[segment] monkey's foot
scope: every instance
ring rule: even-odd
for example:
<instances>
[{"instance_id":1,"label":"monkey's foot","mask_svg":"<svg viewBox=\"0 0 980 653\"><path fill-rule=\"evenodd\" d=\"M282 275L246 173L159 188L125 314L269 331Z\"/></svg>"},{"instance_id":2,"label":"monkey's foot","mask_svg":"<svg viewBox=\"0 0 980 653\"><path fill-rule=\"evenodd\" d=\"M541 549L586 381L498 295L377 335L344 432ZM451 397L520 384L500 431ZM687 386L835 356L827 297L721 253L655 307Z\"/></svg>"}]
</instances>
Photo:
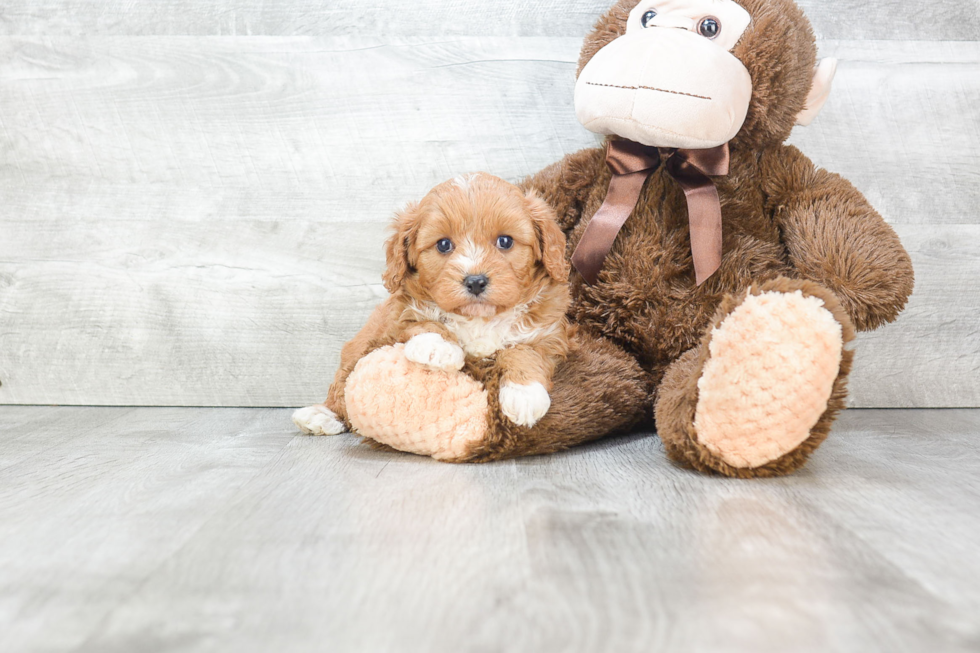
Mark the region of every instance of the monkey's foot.
<instances>
[{"instance_id":1,"label":"monkey's foot","mask_svg":"<svg viewBox=\"0 0 980 653\"><path fill-rule=\"evenodd\" d=\"M767 292L749 296L712 333L707 360L698 383L699 395L694 424L699 442L731 466L742 468L755 468L777 459L800 445L826 409L840 366L843 347L842 327L818 297L805 297L798 291L794 293Z\"/></svg>"},{"instance_id":2,"label":"monkey's foot","mask_svg":"<svg viewBox=\"0 0 980 653\"><path fill-rule=\"evenodd\" d=\"M404 345L399 344L376 350L361 359L347 380L345 398L349 420L358 434L402 451L430 456L438 460L455 461L465 459L474 446L485 439L488 429L488 395L482 384L463 372L452 369L438 369L413 363L406 355Z\"/></svg>"},{"instance_id":3,"label":"monkey's foot","mask_svg":"<svg viewBox=\"0 0 980 653\"><path fill-rule=\"evenodd\" d=\"M706 468L735 476L759 476L786 473L802 465L811 451L822 442L843 402L845 381L852 355L843 346L854 334L837 301L823 288L814 284L783 279L768 285L782 289L752 290L740 301L730 300L727 314L722 314L700 348L679 359L665 376L657 406L657 424L670 454L702 469Z\"/></svg>"}]
</instances>

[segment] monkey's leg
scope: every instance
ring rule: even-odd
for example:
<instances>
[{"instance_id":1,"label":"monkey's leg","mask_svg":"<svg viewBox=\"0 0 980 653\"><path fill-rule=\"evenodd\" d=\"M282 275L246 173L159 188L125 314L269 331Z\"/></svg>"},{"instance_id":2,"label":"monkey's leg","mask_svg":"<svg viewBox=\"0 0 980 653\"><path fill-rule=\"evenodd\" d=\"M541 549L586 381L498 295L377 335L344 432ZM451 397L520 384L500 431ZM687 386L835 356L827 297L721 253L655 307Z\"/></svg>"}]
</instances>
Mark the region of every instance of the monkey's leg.
<instances>
[{"instance_id":1,"label":"monkey's leg","mask_svg":"<svg viewBox=\"0 0 980 653\"><path fill-rule=\"evenodd\" d=\"M427 456L446 461L457 461L465 457L470 450L486 439L488 430L488 405L487 392L482 385L464 371L437 368L412 362L405 354L406 344L397 344L376 349L359 361L347 379L345 397L347 414L356 434L398 450Z\"/></svg>"},{"instance_id":2,"label":"monkey's leg","mask_svg":"<svg viewBox=\"0 0 980 653\"><path fill-rule=\"evenodd\" d=\"M613 344L578 334L575 348L554 372L550 410L531 428L518 425L504 415L498 398L504 370L491 360L468 364L464 371L431 370L407 361L401 345L379 349L362 359L347 381L347 406L349 417L358 434L394 448L450 462L481 462L557 451L628 429L648 414L650 393L646 376L633 359Z\"/></svg>"},{"instance_id":3,"label":"monkey's leg","mask_svg":"<svg viewBox=\"0 0 980 653\"><path fill-rule=\"evenodd\" d=\"M846 398L846 381L854 354L843 346L853 338L853 327L832 292L815 283L781 278L752 288L747 294L724 300L701 344L685 354L669 367L659 388L655 412L657 429L670 457L702 471L711 471L734 477L761 477L787 474L801 467L826 437Z\"/></svg>"},{"instance_id":4,"label":"monkey's leg","mask_svg":"<svg viewBox=\"0 0 980 653\"><path fill-rule=\"evenodd\" d=\"M610 342L579 332L573 336L573 348L566 359L556 368L550 393L551 404L547 413L530 428L519 426L503 415L498 398L503 372L500 366L492 366L481 375L487 391L489 404L487 437L468 452L463 462L479 462L555 452L617 433L625 432L645 418L649 420L650 388L648 377L631 356Z\"/></svg>"}]
</instances>

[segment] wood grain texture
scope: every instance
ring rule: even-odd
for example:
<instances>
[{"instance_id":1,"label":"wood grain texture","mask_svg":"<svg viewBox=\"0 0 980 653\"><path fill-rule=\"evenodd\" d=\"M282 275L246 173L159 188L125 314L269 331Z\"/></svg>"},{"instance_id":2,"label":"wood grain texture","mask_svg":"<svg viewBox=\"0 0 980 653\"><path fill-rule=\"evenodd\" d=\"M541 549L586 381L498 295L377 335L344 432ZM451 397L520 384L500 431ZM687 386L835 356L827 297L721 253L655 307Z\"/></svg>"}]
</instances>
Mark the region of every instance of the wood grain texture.
<instances>
[{"instance_id":1,"label":"wood grain texture","mask_svg":"<svg viewBox=\"0 0 980 653\"><path fill-rule=\"evenodd\" d=\"M576 123L571 104L574 69L581 38L508 38L255 37L102 37L0 38L0 373L0 403L55 403L145 405L301 405L323 397L340 349L383 294L380 285L384 224L393 210L448 177L479 168L514 180L596 140ZM819 164L850 177L898 230L914 257L919 281L910 309L896 325L861 339L852 402L864 406L980 406L977 294L980 187L980 47L977 43L827 41L820 49L843 60L831 99L813 127L797 130L792 140Z\"/></svg>"},{"instance_id":2,"label":"wood grain texture","mask_svg":"<svg viewBox=\"0 0 980 653\"><path fill-rule=\"evenodd\" d=\"M905 406L972 407L980 405L980 294L977 290L980 280L980 225L897 225L896 230L913 259L916 276L915 290L906 309L896 322L874 332L859 334L855 346L856 354L854 366L849 382L851 406L901 407Z\"/></svg>"},{"instance_id":3,"label":"wood grain texture","mask_svg":"<svg viewBox=\"0 0 980 653\"><path fill-rule=\"evenodd\" d=\"M97 194L130 193L119 210L106 211L106 219L139 217L153 219L250 215L341 222L386 219L397 206L463 171L487 169L514 179L595 141L569 111L578 39L469 38L445 41L418 40L393 43L376 38L120 38L0 39L2 165L4 202L29 211L44 200L59 202L63 211L104 210L113 199Z\"/></svg>"},{"instance_id":4,"label":"wood grain texture","mask_svg":"<svg viewBox=\"0 0 980 653\"><path fill-rule=\"evenodd\" d=\"M833 435L803 471L784 479L745 481L708 477L670 465L656 436L637 434L550 456L476 466L453 466L404 454L377 452L349 436L322 438L295 436L285 410L0 408L0 491L0 649L12 651L372 651L623 651L971 651L980 643L980 561L974 551L980 528L980 458L975 443L980 411L853 411L845 413Z\"/></svg>"},{"instance_id":5,"label":"wood grain texture","mask_svg":"<svg viewBox=\"0 0 980 653\"><path fill-rule=\"evenodd\" d=\"M416 0L409 5L400 0L206 0L156 0L152 2L120 2L113 0L7 0L0 9L0 34L55 36L160 35L280 35L335 36L339 35L428 36L582 36L612 4L614 0L497 0L493 2L472 2L465 0ZM906 0L837 0L829 2L798 0L821 38L889 40L977 40L980 36L980 14L976 0L948 0L910 5Z\"/></svg>"},{"instance_id":6,"label":"wood grain texture","mask_svg":"<svg viewBox=\"0 0 980 653\"><path fill-rule=\"evenodd\" d=\"M850 179L888 221L894 224L979 224L980 220L980 118L975 107L980 106L980 43L924 43L846 42L828 41L820 44L820 55L838 57L841 61L830 98L812 126L795 130L790 140L819 164Z\"/></svg>"},{"instance_id":7,"label":"wood grain texture","mask_svg":"<svg viewBox=\"0 0 980 653\"><path fill-rule=\"evenodd\" d=\"M0 298L0 314L16 320L13 333L6 332L0 360L0 397L15 403L71 403L85 404L170 405L301 403L322 390L337 363L339 349L333 346L356 332L385 292L380 282L382 226L215 219L209 222L160 225L155 222L77 222L67 231L62 223L26 221L5 225L8 235L3 248L30 261L53 250L62 251L57 260L38 261L28 268L0 263L0 284L6 285Z\"/></svg>"},{"instance_id":8,"label":"wood grain texture","mask_svg":"<svg viewBox=\"0 0 980 653\"><path fill-rule=\"evenodd\" d=\"M239 220L169 225L164 238L157 222L78 222L67 231L59 221L8 223L0 261L14 255L33 264L17 267L0 262L0 313L12 324L5 329L0 357L0 397L7 403L53 403L149 405L300 405L322 399L338 361L340 344L358 330L385 290L380 286L382 223L347 225ZM912 255L917 273L916 292L899 322L859 338L850 402L857 406L971 406L980 404L980 295L974 290L980 274L980 225L898 226L899 233ZM63 252L57 260L37 260L53 248ZM324 255L324 243L343 243Z\"/></svg>"},{"instance_id":9,"label":"wood grain texture","mask_svg":"<svg viewBox=\"0 0 980 653\"><path fill-rule=\"evenodd\" d=\"M84 637L105 615L127 600L147 576L155 572L228 504L247 481L279 454L289 441L282 437L282 411L211 412L165 409L151 411L135 409L81 409L36 411L37 421L0 429L0 515L0 535L8 544L0 555L0 649L12 651L69 650L84 642ZM0 425L11 409L4 407Z\"/></svg>"}]
</instances>

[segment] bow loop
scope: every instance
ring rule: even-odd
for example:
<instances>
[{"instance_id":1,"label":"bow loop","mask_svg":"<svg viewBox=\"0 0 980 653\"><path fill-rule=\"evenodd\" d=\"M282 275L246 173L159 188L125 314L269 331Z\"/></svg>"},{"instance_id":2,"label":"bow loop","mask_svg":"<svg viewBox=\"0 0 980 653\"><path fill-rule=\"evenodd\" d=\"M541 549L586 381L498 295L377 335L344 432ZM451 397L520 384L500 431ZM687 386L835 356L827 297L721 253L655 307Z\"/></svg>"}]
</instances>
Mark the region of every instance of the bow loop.
<instances>
[{"instance_id":1,"label":"bow loop","mask_svg":"<svg viewBox=\"0 0 980 653\"><path fill-rule=\"evenodd\" d=\"M609 142L607 150L606 161L614 175L624 175L647 171L651 173L660 165L661 159L658 149L640 144L632 141L617 140Z\"/></svg>"},{"instance_id":2,"label":"bow loop","mask_svg":"<svg viewBox=\"0 0 980 653\"><path fill-rule=\"evenodd\" d=\"M730 152L727 144L708 149L679 149L668 159L668 163L678 167L693 167L706 176L725 176L729 174L730 158ZM672 176L677 176L671 171Z\"/></svg>"}]
</instances>

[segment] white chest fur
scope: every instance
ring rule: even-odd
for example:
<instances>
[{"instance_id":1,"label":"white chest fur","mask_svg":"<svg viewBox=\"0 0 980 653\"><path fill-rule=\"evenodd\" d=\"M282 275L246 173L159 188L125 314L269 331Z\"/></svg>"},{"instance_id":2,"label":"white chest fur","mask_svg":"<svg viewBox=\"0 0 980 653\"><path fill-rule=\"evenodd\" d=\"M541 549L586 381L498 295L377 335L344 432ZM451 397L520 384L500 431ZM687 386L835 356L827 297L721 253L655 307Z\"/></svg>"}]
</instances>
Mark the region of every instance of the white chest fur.
<instances>
[{"instance_id":1,"label":"white chest fur","mask_svg":"<svg viewBox=\"0 0 980 653\"><path fill-rule=\"evenodd\" d=\"M504 348L528 343L555 331L557 324L544 327L530 325L527 317L528 305L521 305L491 318L467 317L443 311L436 304L415 304L411 308L420 319L438 322L444 325L455 337L468 357L485 358Z\"/></svg>"}]
</instances>

